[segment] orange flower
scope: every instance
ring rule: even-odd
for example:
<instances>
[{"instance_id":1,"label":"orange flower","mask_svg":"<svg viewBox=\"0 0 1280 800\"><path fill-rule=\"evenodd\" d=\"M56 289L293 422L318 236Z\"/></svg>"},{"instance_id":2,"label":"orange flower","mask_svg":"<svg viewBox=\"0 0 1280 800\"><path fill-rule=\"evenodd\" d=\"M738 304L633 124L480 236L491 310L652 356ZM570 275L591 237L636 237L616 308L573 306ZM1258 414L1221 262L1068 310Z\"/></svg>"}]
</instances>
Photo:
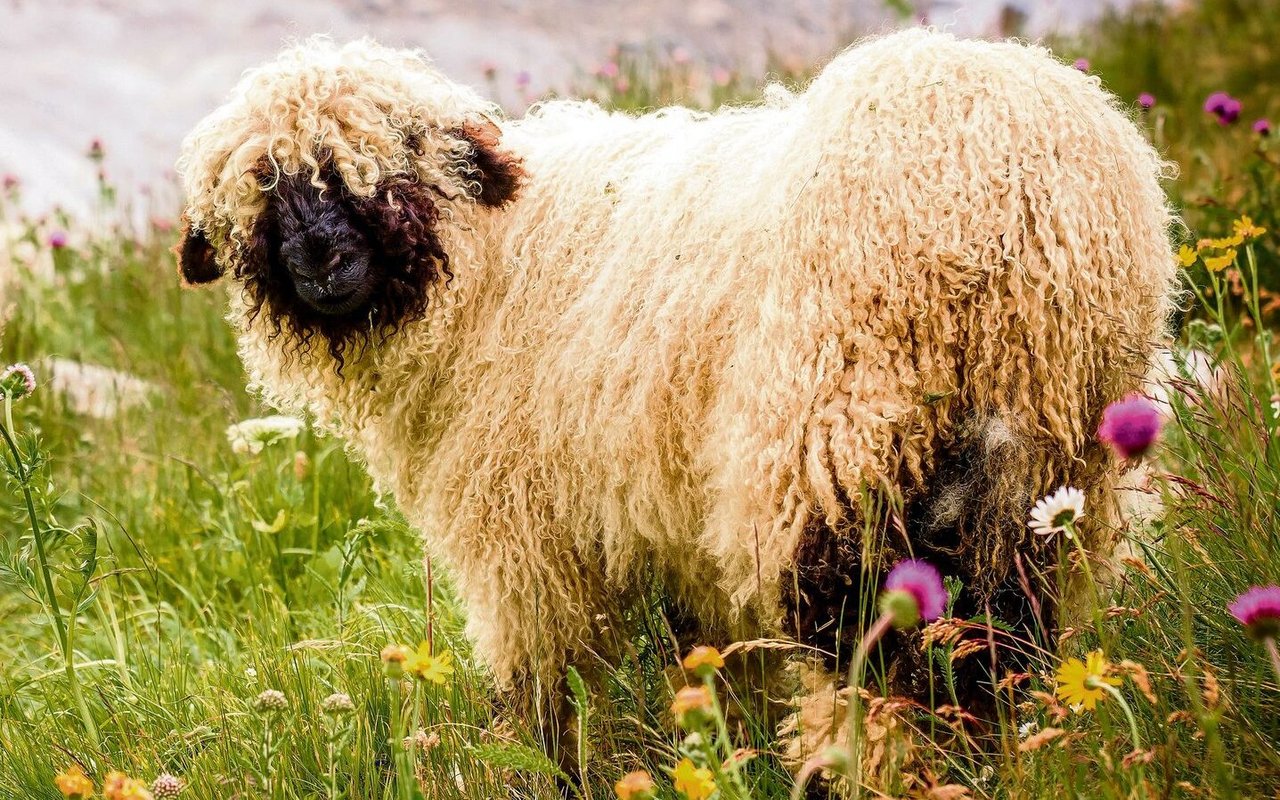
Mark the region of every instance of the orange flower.
<instances>
[{"instance_id":1,"label":"orange flower","mask_svg":"<svg viewBox=\"0 0 1280 800\"><path fill-rule=\"evenodd\" d=\"M702 686L682 688L678 691L671 706L671 710L681 724L687 727L702 721L711 710L713 706L712 698L709 690Z\"/></svg>"},{"instance_id":2,"label":"orange flower","mask_svg":"<svg viewBox=\"0 0 1280 800\"><path fill-rule=\"evenodd\" d=\"M704 677L725 666L724 659L717 649L707 646L697 646L692 649L683 661L684 668Z\"/></svg>"},{"instance_id":3,"label":"orange flower","mask_svg":"<svg viewBox=\"0 0 1280 800\"><path fill-rule=\"evenodd\" d=\"M94 791L94 786L79 765L73 765L57 775L54 780L56 786L65 797L80 800L91 797Z\"/></svg>"},{"instance_id":4,"label":"orange flower","mask_svg":"<svg viewBox=\"0 0 1280 800\"><path fill-rule=\"evenodd\" d=\"M654 797L656 788L649 774L644 771L633 771L622 777L615 785L615 791L619 800L650 800Z\"/></svg>"}]
</instances>

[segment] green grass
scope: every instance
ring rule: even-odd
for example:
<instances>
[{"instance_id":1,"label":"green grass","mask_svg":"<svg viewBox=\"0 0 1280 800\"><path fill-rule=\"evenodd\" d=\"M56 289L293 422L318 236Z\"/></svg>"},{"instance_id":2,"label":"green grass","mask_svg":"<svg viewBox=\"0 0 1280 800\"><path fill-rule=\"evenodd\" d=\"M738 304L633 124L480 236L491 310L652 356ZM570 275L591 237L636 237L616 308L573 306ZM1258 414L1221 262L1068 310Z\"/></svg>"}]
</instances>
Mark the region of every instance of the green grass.
<instances>
[{"instance_id":1,"label":"green grass","mask_svg":"<svg viewBox=\"0 0 1280 800\"><path fill-rule=\"evenodd\" d=\"M328 797L332 783L348 798L554 797L553 767L541 754L536 725L507 713L463 637L464 615L438 567L429 581L416 537L335 441L304 434L253 455L233 453L224 432L230 423L270 413L247 395L218 292L180 289L167 248L173 233L155 229L102 236L56 252L54 279L8 287L0 363L31 362L63 357L121 369L155 385L152 402L101 421L78 414L47 385L11 408L26 464L45 454L28 482L75 669L68 671L18 480L11 474L0 494L0 797L58 798L53 776L76 762L99 783L114 768L146 780L168 770L190 782L185 797ZM1262 647L1247 639L1224 606L1247 586L1280 581L1280 465L1270 370L1275 346L1248 312L1274 323L1263 306L1277 281L1276 151L1246 130L1271 100L1256 76L1277 73L1280 3L1214 0L1178 16L1152 12L1107 21L1094 35L1058 45L1064 56L1087 55L1107 85L1124 97L1151 90L1161 102L1147 120L1154 140L1184 169L1169 191L1184 207L1194 238L1227 235L1230 220L1244 213L1271 229L1237 265L1240 291L1197 265L1188 276L1211 290L1182 343L1208 348L1240 382L1229 392L1180 403L1159 455L1165 511L1135 538L1138 560L1125 567L1116 592L1099 599L1058 654L1045 654L1022 689L1049 693L1059 659L1101 646L1112 661L1140 663L1150 676L1153 703L1130 676L1119 689L1136 716L1138 743L1117 701L1103 702L1095 714L1066 714L1042 696L1020 692L1004 708L1005 723L986 743L946 734L946 712L872 710L869 728L890 743L874 781L891 793L928 796L929 785L960 785L979 797L1270 797L1280 785L1280 686ZM792 788L772 727L754 708L690 743L667 714L678 657L657 596L632 619L630 657L604 666L606 681L585 687L587 748L582 795L612 798L614 781L633 768L652 773L663 797L676 797L666 773L685 754L715 764L740 746L756 751L743 770L717 770L722 797L787 798ZM612 78L589 88L621 108L644 108L673 99L721 103L751 88L741 75L710 76L691 63L670 67L622 63L626 91ZM428 639L454 654L458 669L443 685L387 680L378 654L385 645ZM1235 128L1221 129L1199 111L1204 95L1221 87L1245 99L1246 114ZM26 221L6 210L44 259L52 224L79 230L71 221ZM1042 747L1020 753L1017 728L1028 723L1065 732ZM256 712L253 699L266 688L284 692L289 708L272 716ZM321 701L335 691L350 695L356 710L350 716L324 714ZM392 742L422 728L412 756ZM1251 294L1251 263L1261 275L1261 289ZM1124 763L1135 749L1146 763Z\"/></svg>"}]
</instances>

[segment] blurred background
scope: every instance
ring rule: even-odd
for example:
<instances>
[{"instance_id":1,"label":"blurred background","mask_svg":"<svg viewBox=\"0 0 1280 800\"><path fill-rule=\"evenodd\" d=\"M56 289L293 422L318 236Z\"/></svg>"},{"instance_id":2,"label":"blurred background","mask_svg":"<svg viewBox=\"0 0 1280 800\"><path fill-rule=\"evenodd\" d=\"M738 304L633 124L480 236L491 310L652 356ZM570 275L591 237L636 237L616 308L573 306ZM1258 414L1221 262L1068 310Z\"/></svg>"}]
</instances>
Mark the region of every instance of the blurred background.
<instances>
[{"instance_id":1,"label":"blurred background","mask_svg":"<svg viewBox=\"0 0 1280 800\"><path fill-rule=\"evenodd\" d=\"M291 38L326 32L341 40L369 34L389 44L424 48L450 76L483 88L513 112L548 92L568 92L627 53L699 65L712 75L730 75L756 83L772 71L799 73L862 35L922 22L969 35L1042 35L1075 31L1111 7L1131 5L1131 0L794 0L650 0L643 2L580 0L241 0L234 2L174 2L170 0L0 0L0 172L19 178L27 210L42 211L57 205L81 213L96 199L95 172L102 168L128 199L146 191L159 193L158 210L168 212L176 202L166 176L184 132L217 104L243 70L265 60ZM83 158L95 138L105 145L101 163Z\"/></svg>"}]
</instances>

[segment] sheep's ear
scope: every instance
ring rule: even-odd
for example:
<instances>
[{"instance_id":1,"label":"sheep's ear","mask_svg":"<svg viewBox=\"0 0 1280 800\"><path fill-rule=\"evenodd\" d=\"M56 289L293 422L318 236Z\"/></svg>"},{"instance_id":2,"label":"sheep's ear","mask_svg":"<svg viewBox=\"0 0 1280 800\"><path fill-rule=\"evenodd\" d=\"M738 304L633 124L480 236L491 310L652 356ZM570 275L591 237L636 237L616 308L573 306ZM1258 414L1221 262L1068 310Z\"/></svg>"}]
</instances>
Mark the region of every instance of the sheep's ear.
<instances>
[{"instance_id":1,"label":"sheep's ear","mask_svg":"<svg viewBox=\"0 0 1280 800\"><path fill-rule=\"evenodd\" d=\"M454 130L454 134L471 146L467 156L468 172L464 177L478 184L478 189L471 192L474 199L488 207L501 207L514 200L526 175L520 159L500 147L501 131L491 120L482 118L466 123L460 128Z\"/></svg>"},{"instance_id":2,"label":"sheep's ear","mask_svg":"<svg viewBox=\"0 0 1280 800\"><path fill-rule=\"evenodd\" d=\"M204 232L192 226L189 220L184 217L181 238L173 250L178 262L179 270L184 281L192 285L208 283L220 278L223 272L216 262L216 251Z\"/></svg>"}]
</instances>

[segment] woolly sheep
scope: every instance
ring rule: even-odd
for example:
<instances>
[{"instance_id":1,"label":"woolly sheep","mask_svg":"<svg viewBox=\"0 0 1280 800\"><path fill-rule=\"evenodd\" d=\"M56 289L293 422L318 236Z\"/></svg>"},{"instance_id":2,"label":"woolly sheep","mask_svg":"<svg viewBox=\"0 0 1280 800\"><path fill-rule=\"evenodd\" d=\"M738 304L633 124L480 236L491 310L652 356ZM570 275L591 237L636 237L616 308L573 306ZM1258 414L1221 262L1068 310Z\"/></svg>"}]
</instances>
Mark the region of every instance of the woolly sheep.
<instances>
[{"instance_id":1,"label":"woolly sheep","mask_svg":"<svg viewBox=\"0 0 1280 800\"><path fill-rule=\"evenodd\" d=\"M469 611L468 635L502 687L526 688L609 646L625 608L655 582L717 644L742 636L787 634L829 652L851 653L860 602L873 597L883 570L910 552L964 581L956 615L992 613L1024 632L1054 625L1050 591L1031 603L1018 583L1020 570L1039 588L1057 546L1028 532L1027 513L1038 496L1066 482L1088 493L1088 546L1107 547L1105 514L1117 470L1092 435L1104 404L1140 387L1172 308L1171 214L1160 184L1165 165L1100 81L1058 62L1042 49L913 30L867 41L838 55L798 94L773 89L768 103L705 113L671 107L637 117L578 101L545 102L517 121L435 70L418 53L310 39L245 75L228 100L189 134L178 165L188 200L179 258L185 279L198 284L231 272L230 315L253 387L278 409L311 415L319 427L342 438L425 537L427 551L447 566ZM895 679L909 692L926 673L917 648L899 647Z\"/></svg>"}]
</instances>

